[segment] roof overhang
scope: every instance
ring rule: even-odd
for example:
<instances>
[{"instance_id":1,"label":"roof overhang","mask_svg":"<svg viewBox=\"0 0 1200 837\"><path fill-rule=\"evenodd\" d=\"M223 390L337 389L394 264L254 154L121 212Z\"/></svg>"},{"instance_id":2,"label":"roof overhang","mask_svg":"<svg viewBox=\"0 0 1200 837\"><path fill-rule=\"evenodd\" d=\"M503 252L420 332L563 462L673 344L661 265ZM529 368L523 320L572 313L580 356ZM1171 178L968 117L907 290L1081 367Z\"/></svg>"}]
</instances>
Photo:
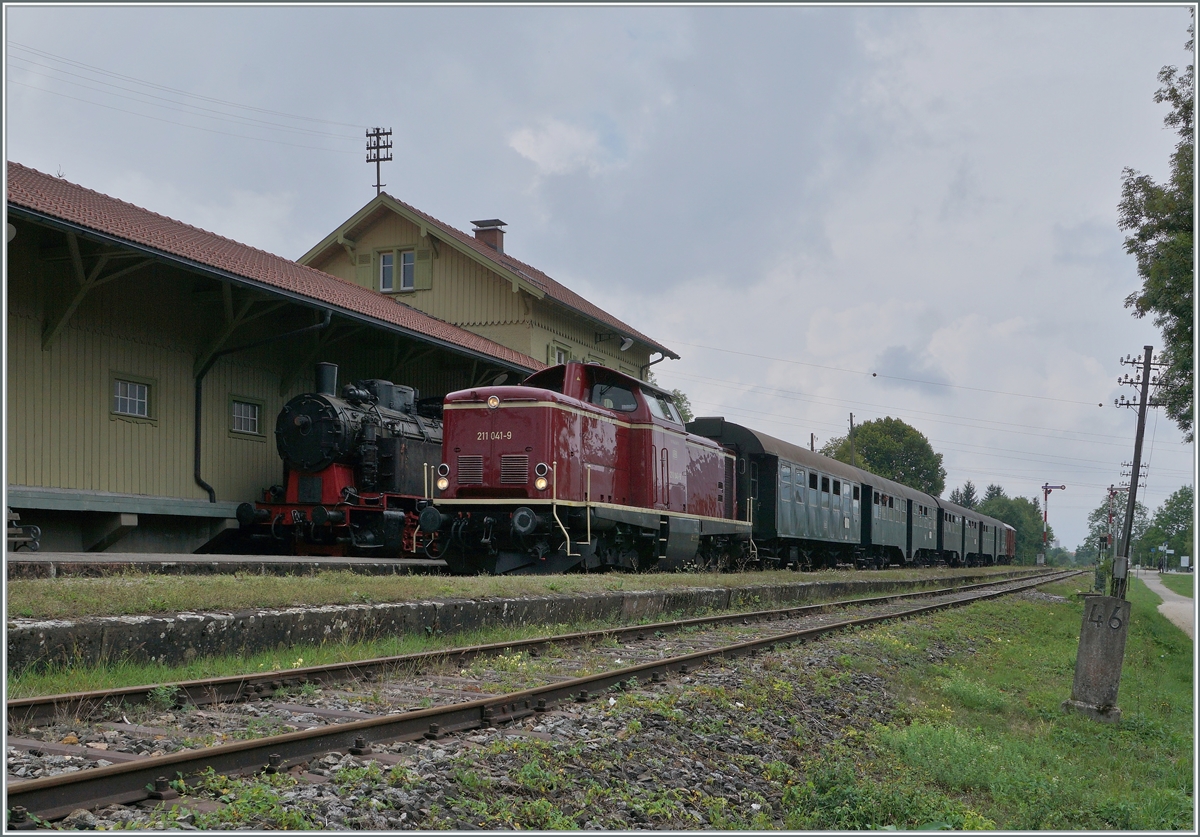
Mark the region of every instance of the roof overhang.
<instances>
[{"instance_id":1,"label":"roof overhang","mask_svg":"<svg viewBox=\"0 0 1200 837\"><path fill-rule=\"evenodd\" d=\"M81 225L35 210L7 203L8 216L75 234L91 240L132 250L173 266L294 302L323 312L330 309L341 317L420 341L474 360L480 360L514 371L532 373L535 369L461 346L451 342L343 307L202 263L143 244L138 243Z\"/></svg>"}]
</instances>

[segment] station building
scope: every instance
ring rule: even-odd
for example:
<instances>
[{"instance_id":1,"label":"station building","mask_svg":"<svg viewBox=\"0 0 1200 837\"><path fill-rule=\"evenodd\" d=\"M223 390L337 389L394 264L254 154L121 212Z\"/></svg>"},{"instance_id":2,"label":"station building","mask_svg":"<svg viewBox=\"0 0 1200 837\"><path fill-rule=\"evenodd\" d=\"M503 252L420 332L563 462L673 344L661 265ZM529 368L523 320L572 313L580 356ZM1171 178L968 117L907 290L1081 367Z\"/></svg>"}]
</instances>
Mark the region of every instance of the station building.
<instances>
[{"instance_id":1,"label":"station building","mask_svg":"<svg viewBox=\"0 0 1200 837\"><path fill-rule=\"evenodd\" d=\"M7 164L6 501L24 523L41 527L43 551L191 552L217 550L240 502L255 500L283 475L273 436L275 418L286 400L313 388L313 371L318 361L338 363L340 382L379 377L416 387L419 397L437 397L456 389L521 378L567 355L643 375L651 355L676 356L539 272L383 194L296 263L12 162ZM378 287L390 252L394 288Z\"/></svg>"}]
</instances>

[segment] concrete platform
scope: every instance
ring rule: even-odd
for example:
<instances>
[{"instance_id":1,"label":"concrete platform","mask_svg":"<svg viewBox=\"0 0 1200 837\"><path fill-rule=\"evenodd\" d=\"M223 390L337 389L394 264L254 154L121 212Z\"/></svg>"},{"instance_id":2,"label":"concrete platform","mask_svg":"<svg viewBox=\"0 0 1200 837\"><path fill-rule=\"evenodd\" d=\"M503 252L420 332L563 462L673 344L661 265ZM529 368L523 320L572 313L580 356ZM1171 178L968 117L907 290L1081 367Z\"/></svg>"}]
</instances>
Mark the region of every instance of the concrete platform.
<instances>
[{"instance_id":1,"label":"concrete platform","mask_svg":"<svg viewBox=\"0 0 1200 837\"><path fill-rule=\"evenodd\" d=\"M343 569L367 575L384 575L418 573L437 573L446 567L445 561L422 559L383 559L356 557L232 555L160 553L30 552L21 551L6 554L7 579L71 577L96 577L121 574L130 571L165 574L226 574L247 573L261 575L309 575L332 569Z\"/></svg>"},{"instance_id":2,"label":"concrete platform","mask_svg":"<svg viewBox=\"0 0 1200 837\"><path fill-rule=\"evenodd\" d=\"M9 619L7 626L7 664L10 671L50 665L83 666L122 661L175 665L206 656L251 653L300 645L367 640L405 634L453 633L475 629L523 625L552 626L583 621L638 622L752 606L758 610L829 598L865 597L991 580L1028 574L1027 569L1010 572L966 576L932 575L917 582L873 578L868 572L853 580L808 581L723 588L687 587L687 576L679 575L680 586L669 589L568 595L333 605L217 612L65 619Z\"/></svg>"}]
</instances>

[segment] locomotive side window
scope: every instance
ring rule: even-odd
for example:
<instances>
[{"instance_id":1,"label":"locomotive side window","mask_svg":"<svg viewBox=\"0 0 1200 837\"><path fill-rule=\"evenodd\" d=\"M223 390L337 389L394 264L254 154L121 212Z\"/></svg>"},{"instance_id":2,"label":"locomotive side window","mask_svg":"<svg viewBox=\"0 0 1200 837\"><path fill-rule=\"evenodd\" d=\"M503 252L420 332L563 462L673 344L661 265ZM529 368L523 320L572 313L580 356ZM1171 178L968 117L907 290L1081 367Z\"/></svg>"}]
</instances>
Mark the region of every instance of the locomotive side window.
<instances>
[{"instance_id":1,"label":"locomotive side window","mask_svg":"<svg viewBox=\"0 0 1200 837\"><path fill-rule=\"evenodd\" d=\"M681 425L684 423L680 417L672 402L668 399L655 393L643 391L648 406L652 414L657 417Z\"/></svg>"}]
</instances>

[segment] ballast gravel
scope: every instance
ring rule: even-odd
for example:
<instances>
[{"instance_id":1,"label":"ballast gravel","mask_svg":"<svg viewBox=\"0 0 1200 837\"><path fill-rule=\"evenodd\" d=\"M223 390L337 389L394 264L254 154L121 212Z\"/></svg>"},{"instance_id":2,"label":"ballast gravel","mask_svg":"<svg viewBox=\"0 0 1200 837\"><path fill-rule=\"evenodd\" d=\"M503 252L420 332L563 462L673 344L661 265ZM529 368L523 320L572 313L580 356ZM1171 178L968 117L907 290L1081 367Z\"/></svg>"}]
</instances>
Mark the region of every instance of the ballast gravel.
<instances>
[{"instance_id":1,"label":"ballast gravel","mask_svg":"<svg viewBox=\"0 0 1200 837\"><path fill-rule=\"evenodd\" d=\"M509 828L660 829L782 828L783 793L805 782L806 760L826 751L832 744L887 722L899 707L881 679L853 668L853 656L864 651L857 634L848 633L750 658L710 664L684 676L608 694L587 703L568 705L499 729L484 729L419 743L400 743L376 748L389 763L334 752L315 759L300 774L235 780L213 776L170 809L112 806L95 812L77 811L55 825L68 829L262 830L287 827L329 830L441 829L464 830ZM9 766L36 776L37 758L9 750Z\"/></svg>"}]
</instances>

